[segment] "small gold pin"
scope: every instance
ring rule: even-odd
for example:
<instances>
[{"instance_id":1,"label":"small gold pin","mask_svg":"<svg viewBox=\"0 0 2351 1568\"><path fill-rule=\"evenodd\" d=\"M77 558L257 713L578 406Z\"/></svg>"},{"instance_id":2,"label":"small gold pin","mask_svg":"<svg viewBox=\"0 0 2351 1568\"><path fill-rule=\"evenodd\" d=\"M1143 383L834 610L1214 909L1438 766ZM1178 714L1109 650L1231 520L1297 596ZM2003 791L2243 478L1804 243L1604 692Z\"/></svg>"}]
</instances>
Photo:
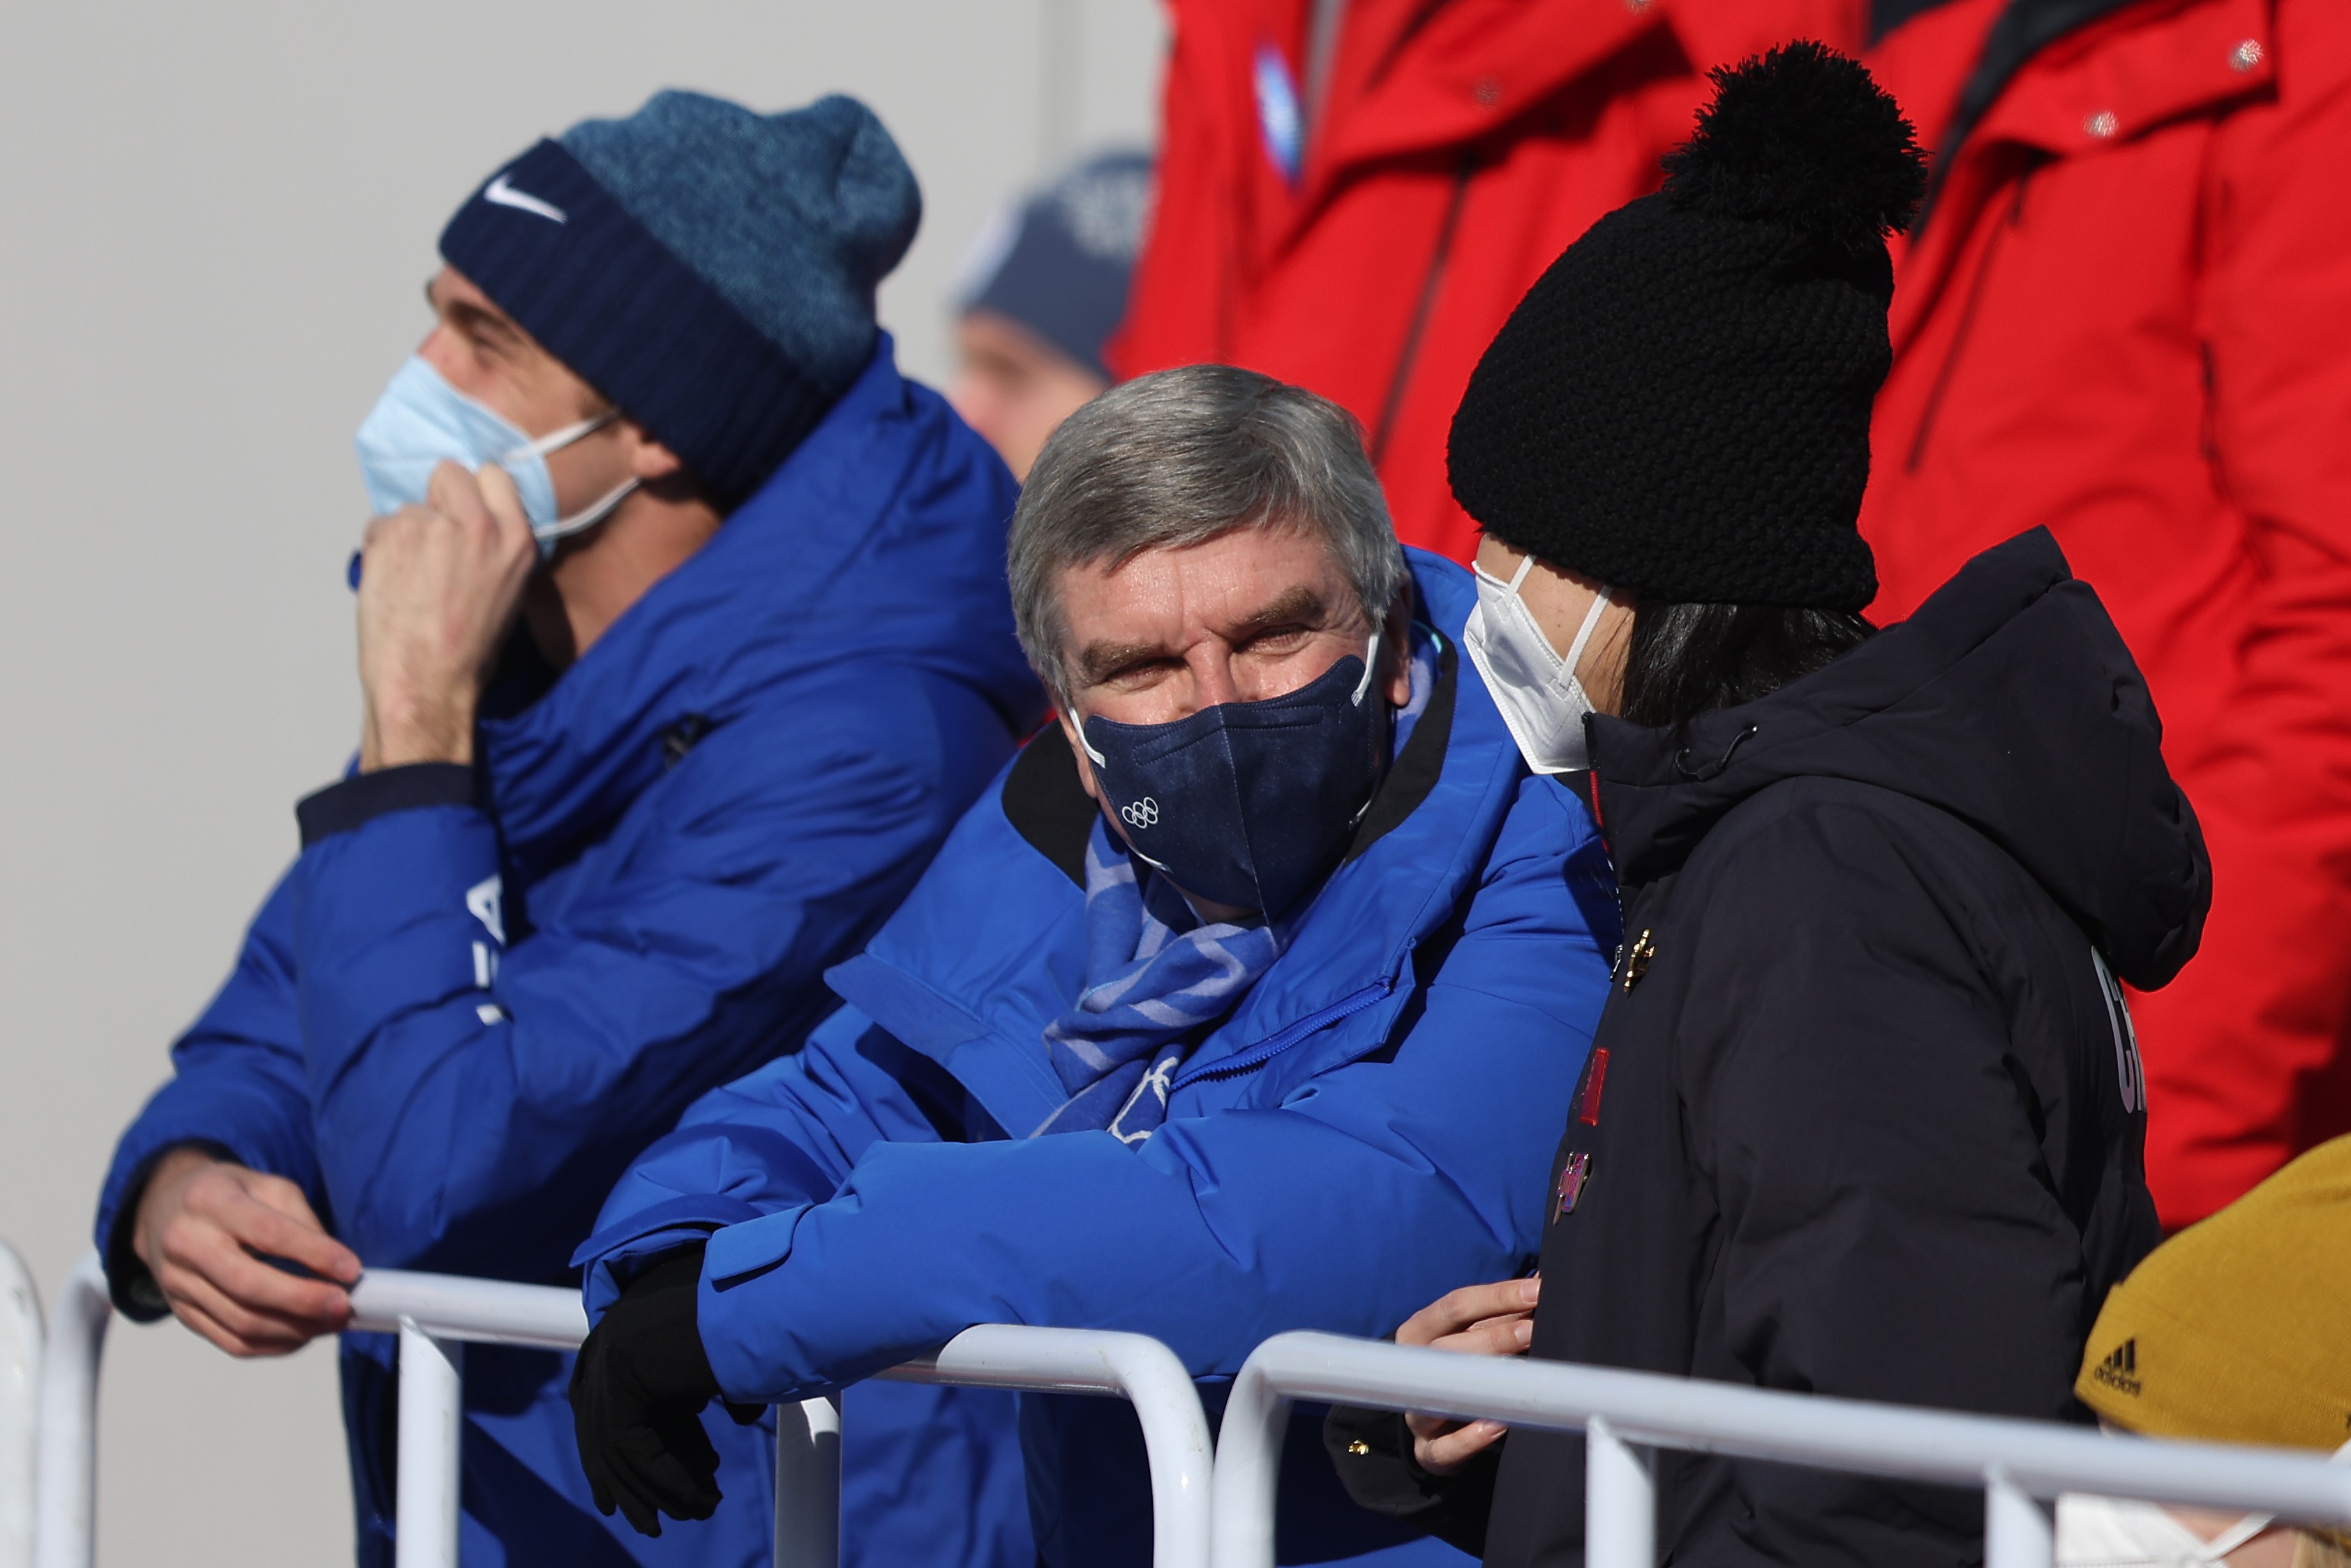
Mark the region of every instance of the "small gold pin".
<instances>
[{"instance_id":1,"label":"small gold pin","mask_svg":"<svg viewBox=\"0 0 2351 1568\"><path fill-rule=\"evenodd\" d=\"M1351 1455L1358 1457L1367 1456L1371 1451L1368 1444L1361 1438L1350 1440L1346 1451Z\"/></svg>"},{"instance_id":2,"label":"small gold pin","mask_svg":"<svg viewBox=\"0 0 2351 1568\"><path fill-rule=\"evenodd\" d=\"M1651 930L1645 929L1625 954L1622 983L1623 988L1628 991L1642 978L1656 953Z\"/></svg>"}]
</instances>

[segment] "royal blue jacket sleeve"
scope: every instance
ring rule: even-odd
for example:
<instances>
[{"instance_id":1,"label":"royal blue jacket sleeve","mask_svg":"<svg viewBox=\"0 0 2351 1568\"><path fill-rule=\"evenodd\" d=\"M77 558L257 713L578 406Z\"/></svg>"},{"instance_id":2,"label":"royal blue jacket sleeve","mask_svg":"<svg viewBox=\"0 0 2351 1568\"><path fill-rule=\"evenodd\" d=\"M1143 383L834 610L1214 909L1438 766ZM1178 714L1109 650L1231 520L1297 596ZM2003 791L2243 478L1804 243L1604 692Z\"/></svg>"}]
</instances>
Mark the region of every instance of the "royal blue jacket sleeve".
<instances>
[{"instance_id":1,"label":"royal blue jacket sleeve","mask_svg":"<svg viewBox=\"0 0 2351 1568\"><path fill-rule=\"evenodd\" d=\"M591 1265L584 1281L590 1319L598 1319L643 1262L686 1241L702 1240L724 1227L830 1199L875 1145L962 1141L975 1113L963 1092L941 1068L910 1051L853 1008L842 1007L813 1031L800 1050L705 1096L687 1111L674 1133L629 1171L607 1199L595 1235L580 1248L577 1261Z\"/></svg>"},{"instance_id":2,"label":"royal blue jacket sleeve","mask_svg":"<svg viewBox=\"0 0 2351 1568\"><path fill-rule=\"evenodd\" d=\"M323 1182L341 1234L367 1262L528 1279L557 1279L627 1160L670 1126L693 1098L786 1048L834 1005L820 972L857 945L918 873L963 800L947 783L967 764L933 754L955 743L953 726L911 723L897 700L836 704L798 724L720 726L634 801L622 823L566 873L588 895L565 900L541 885L527 913L496 902L501 848L490 818L468 804L391 810L309 844L292 873L290 926L306 1080Z\"/></svg>"},{"instance_id":3,"label":"royal blue jacket sleeve","mask_svg":"<svg viewBox=\"0 0 2351 1568\"><path fill-rule=\"evenodd\" d=\"M138 1197L155 1161L172 1147L193 1144L299 1185L315 1208L327 1208L311 1137L290 952L290 898L287 882L280 880L253 921L230 977L198 1019L171 1050L175 1076L157 1092L120 1142L101 1191L95 1233L117 1305L136 1319L152 1319L166 1310L144 1267L130 1250L124 1207Z\"/></svg>"},{"instance_id":4,"label":"royal blue jacket sleeve","mask_svg":"<svg viewBox=\"0 0 2351 1568\"><path fill-rule=\"evenodd\" d=\"M1301 1326L1381 1334L1447 1288L1524 1268L1539 1234L1544 1174L1605 988L1607 960L1567 886L1571 859L1599 856L1587 817L1553 786L1537 779L1523 792L1464 925L1390 1052L1337 1067L1309 1081L1278 1106L1173 1117L1139 1150L1097 1132L971 1144L872 1137L831 1194L765 1193L763 1215L729 1225L710 1238L699 1308L703 1339L724 1389L745 1399L789 1398L864 1376L986 1321L1132 1330L1164 1339L1196 1375L1229 1374L1267 1334ZM761 1142L777 1137L805 1150L813 1142L804 1095L735 1106L734 1121L648 1152L648 1173L687 1155L703 1168L678 1172L675 1191L709 1179L718 1159L762 1165Z\"/></svg>"}]
</instances>

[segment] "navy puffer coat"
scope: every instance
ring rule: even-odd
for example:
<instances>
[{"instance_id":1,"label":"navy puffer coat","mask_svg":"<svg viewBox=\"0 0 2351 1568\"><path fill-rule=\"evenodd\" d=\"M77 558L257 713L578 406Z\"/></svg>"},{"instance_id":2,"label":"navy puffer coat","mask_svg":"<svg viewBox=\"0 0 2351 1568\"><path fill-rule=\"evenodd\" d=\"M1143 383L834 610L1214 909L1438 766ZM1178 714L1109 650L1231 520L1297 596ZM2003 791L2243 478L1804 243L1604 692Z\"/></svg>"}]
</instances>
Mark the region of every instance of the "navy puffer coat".
<instances>
[{"instance_id":1,"label":"navy puffer coat","mask_svg":"<svg viewBox=\"0 0 2351 1568\"><path fill-rule=\"evenodd\" d=\"M1604 835L1624 887L1626 946L1551 1175L1534 1355L1850 1397L2058 1420L2084 1418L2071 1391L2085 1336L2105 1292L2158 1239L2141 1161L2147 1107L2120 987L2165 984L2195 952L2211 878L2196 820L2161 762L2159 725L2136 666L2096 598L2039 530L1980 556L1915 615L1770 697L1666 730L1594 720L1595 775ZM1702 1455L1659 1455L1660 1553L1676 1563L1951 1565L1981 1561L1981 1496ZM1493 1459L1441 1486L1412 1472L1399 1426L1364 1419L1366 1454L1333 1456L1361 1498L1437 1522L1498 1568L1583 1563L1583 1441L1577 1437L1516 1432Z\"/></svg>"}]
</instances>

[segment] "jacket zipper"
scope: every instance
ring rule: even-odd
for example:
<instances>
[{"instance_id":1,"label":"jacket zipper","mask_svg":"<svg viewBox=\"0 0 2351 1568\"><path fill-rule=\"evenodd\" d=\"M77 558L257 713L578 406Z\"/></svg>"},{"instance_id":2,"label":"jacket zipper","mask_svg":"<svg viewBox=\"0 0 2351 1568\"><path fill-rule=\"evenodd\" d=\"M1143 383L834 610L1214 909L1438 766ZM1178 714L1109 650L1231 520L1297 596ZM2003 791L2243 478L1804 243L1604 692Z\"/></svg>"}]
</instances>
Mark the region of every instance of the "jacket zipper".
<instances>
[{"instance_id":1,"label":"jacket zipper","mask_svg":"<svg viewBox=\"0 0 2351 1568\"><path fill-rule=\"evenodd\" d=\"M1196 1082L1240 1075L1252 1071L1325 1027L1362 1010L1386 998L1394 982L1384 978L1343 998L1242 1051L1179 1073L1168 1087L1170 1095Z\"/></svg>"},{"instance_id":2,"label":"jacket zipper","mask_svg":"<svg viewBox=\"0 0 2351 1568\"><path fill-rule=\"evenodd\" d=\"M1368 455L1375 469L1380 465L1431 315L1456 234L1475 165L1474 155L1465 152L1457 168L1454 183L1427 268L1414 316L1405 337L1370 442Z\"/></svg>"},{"instance_id":3,"label":"jacket zipper","mask_svg":"<svg viewBox=\"0 0 2351 1568\"><path fill-rule=\"evenodd\" d=\"M1906 471L1915 473L1920 468L1929 435L1971 329L1986 284L2006 232L2021 224L2021 211L2032 173L2029 170L2021 175L2008 212L1994 230L1974 277L1970 281L1950 348L1937 373L1905 463Z\"/></svg>"}]
</instances>

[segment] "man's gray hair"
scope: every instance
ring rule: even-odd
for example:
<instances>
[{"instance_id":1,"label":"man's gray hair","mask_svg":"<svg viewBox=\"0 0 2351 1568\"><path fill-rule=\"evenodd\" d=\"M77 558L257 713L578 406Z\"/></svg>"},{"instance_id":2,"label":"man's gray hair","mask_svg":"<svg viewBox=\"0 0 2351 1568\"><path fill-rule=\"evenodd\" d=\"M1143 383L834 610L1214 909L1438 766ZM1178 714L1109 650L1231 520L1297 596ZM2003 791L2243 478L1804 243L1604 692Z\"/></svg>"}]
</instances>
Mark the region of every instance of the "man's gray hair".
<instances>
[{"instance_id":1,"label":"man's gray hair","mask_svg":"<svg viewBox=\"0 0 2351 1568\"><path fill-rule=\"evenodd\" d=\"M1377 626L1405 582L1405 564L1357 424L1348 413L1321 396L1253 371L1223 365L1195 365L1143 376L1114 388L1071 414L1046 443L1024 486L1010 528L1008 569L1018 635L1028 658L1060 700L1070 695L1057 580L1065 570L1102 563L1113 571L1144 550L1195 546L1244 528L1291 528L1322 536L1351 581L1366 618Z\"/></svg>"}]
</instances>

